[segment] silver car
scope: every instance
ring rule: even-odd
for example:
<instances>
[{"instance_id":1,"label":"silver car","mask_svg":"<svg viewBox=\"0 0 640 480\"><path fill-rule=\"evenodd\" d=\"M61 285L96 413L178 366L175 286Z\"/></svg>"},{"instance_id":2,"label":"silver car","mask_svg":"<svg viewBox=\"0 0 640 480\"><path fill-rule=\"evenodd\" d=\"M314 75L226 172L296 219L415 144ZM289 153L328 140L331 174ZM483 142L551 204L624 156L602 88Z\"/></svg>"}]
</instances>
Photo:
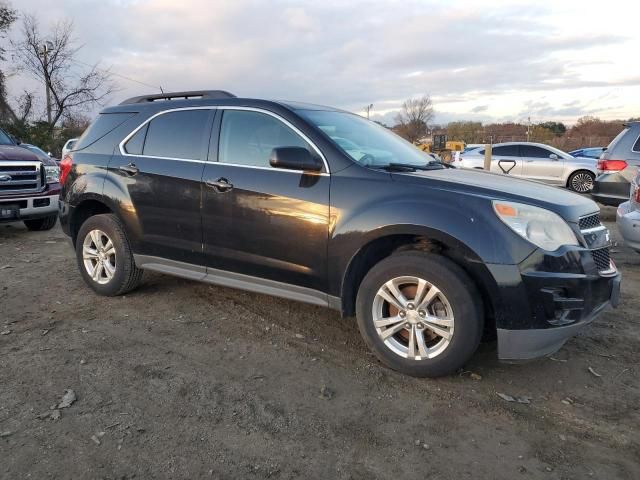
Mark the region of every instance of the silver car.
<instances>
[{"instance_id":1,"label":"silver car","mask_svg":"<svg viewBox=\"0 0 640 480\"><path fill-rule=\"evenodd\" d=\"M631 182L630 195L630 200L619 205L616 214L616 223L625 243L630 247L640 253L640 189L638 185L640 184L640 176Z\"/></svg>"},{"instance_id":2,"label":"silver car","mask_svg":"<svg viewBox=\"0 0 640 480\"><path fill-rule=\"evenodd\" d=\"M528 142L509 142L492 145L492 155L491 172L506 174L568 188L579 193L587 193L592 190L597 171L597 159L582 157L576 158L556 148L543 144ZM455 163L455 166L463 168L484 168L484 146L464 153L460 157L460 161Z\"/></svg>"}]
</instances>

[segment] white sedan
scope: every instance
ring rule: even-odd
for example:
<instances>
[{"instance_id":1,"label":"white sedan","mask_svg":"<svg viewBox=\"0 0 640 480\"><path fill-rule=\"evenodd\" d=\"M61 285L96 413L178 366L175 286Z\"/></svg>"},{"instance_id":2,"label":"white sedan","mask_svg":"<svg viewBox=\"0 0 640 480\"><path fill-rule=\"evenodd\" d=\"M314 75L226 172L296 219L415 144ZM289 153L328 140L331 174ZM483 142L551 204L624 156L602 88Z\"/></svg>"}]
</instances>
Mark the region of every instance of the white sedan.
<instances>
[{"instance_id":1,"label":"white sedan","mask_svg":"<svg viewBox=\"0 0 640 480\"><path fill-rule=\"evenodd\" d=\"M556 148L543 144L528 142L509 142L492 145L492 154L491 171L565 187L579 193L587 193L592 190L597 172L597 159L582 157L574 157ZM484 146L462 153L455 166L462 168L483 168L485 148Z\"/></svg>"}]
</instances>

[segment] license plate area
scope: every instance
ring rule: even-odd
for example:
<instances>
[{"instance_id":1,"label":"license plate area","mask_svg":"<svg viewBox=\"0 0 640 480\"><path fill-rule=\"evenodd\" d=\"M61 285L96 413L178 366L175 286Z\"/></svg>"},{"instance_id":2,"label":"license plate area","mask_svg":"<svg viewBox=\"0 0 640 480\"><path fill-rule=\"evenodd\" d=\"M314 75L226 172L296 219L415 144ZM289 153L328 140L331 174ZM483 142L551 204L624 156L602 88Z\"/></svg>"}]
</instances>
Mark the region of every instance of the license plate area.
<instances>
[{"instance_id":1,"label":"license plate area","mask_svg":"<svg viewBox=\"0 0 640 480\"><path fill-rule=\"evenodd\" d=\"M19 216L20 204L0 204L0 219L7 219L16 218Z\"/></svg>"}]
</instances>

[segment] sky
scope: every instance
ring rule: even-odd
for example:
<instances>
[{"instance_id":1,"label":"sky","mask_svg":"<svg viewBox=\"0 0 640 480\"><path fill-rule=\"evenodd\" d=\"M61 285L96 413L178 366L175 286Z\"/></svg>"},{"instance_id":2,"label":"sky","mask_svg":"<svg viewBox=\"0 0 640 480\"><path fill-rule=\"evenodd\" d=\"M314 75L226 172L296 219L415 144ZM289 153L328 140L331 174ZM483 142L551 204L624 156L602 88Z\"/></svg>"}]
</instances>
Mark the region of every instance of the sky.
<instances>
[{"instance_id":1,"label":"sky","mask_svg":"<svg viewBox=\"0 0 640 480\"><path fill-rule=\"evenodd\" d=\"M37 14L45 31L56 20L72 19L81 62L112 70L118 89L107 102L113 104L131 96L149 93L198 89L225 89L239 96L292 100L330 105L363 114L365 105L373 104L372 117L392 126L403 100L428 94L433 100L436 124L457 120L498 121L561 121L571 124L586 114L610 120L640 116L640 2L617 0L600 1L578 0L379 1L363 2L256 0L9 0L18 11ZM15 96L26 89L38 92L44 88L22 73L13 71L9 60L3 68L11 74L7 86ZM15 38L20 25L15 26L11 35Z\"/></svg>"}]
</instances>

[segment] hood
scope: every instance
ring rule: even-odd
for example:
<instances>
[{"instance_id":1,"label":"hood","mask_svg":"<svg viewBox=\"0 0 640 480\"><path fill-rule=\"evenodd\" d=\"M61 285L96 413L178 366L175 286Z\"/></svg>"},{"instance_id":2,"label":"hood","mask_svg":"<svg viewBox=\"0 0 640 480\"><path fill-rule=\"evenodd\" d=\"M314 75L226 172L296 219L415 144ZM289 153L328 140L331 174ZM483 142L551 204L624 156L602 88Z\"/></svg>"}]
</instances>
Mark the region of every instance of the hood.
<instances>
[{"instance_id":1,"label":"hood","mask_svg":"<svg viewBox=\"0 0 640 480\"><path fill-rule=\"evenodd\" d=\"M569 222L577 222L580 217L599 212L599 206L590 199L561 188L505 175L476 170L455 168L448 169L402 173L393 172L394 181L416 184L423 184L427 187L450 191L460 195L466 195L485 198L489 200L505 200L523 203L547 209L556 213Z\"/></svg>"},{"instance_id":2,"label":"hood","mask_svg":"<svg viewBox=\"0 0 640 480\"><path fill-rule=\"evenodd\" d=\"M39 161L38 156L32 152L24 148L18 146L6 145L0 145L0 161Z\"/></svg>"}]
</instances>

